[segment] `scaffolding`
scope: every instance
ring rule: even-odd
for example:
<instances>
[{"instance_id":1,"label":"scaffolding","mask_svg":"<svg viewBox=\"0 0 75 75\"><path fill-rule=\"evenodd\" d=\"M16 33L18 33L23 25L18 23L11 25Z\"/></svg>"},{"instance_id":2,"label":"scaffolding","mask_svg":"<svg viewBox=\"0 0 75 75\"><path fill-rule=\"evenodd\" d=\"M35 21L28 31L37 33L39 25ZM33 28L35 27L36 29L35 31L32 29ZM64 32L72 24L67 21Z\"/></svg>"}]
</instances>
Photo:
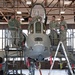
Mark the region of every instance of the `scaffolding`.
<instances>
[{"instance_id":1,"label":"scaffolding","mask_svg":"<svg viewBox=\"0 0 75 75\"><path fill-rule=\"evenodd\" d=\"M19 69L17 62L19 58L21 62L23 59L23 49L20 45L19 47L17 46L13 47L12 42L12 40L10 43L10 40L15 39L19 39L18 35L17 37L13 37L12 39L11 32L11 31L7 29L5 31L5 49L4 47L5 53L5 70L4 75L24 75L22 73L22 69L20 68L21 69ZM10 61L11 57L13 62L11 64L11 59ZM9 66L12 66L12 69L9 68ZM18 70L20 70L20 71L20 73L18 73ZM20 66L21 67L21 63Z\"/></svg>"}]
</instances>

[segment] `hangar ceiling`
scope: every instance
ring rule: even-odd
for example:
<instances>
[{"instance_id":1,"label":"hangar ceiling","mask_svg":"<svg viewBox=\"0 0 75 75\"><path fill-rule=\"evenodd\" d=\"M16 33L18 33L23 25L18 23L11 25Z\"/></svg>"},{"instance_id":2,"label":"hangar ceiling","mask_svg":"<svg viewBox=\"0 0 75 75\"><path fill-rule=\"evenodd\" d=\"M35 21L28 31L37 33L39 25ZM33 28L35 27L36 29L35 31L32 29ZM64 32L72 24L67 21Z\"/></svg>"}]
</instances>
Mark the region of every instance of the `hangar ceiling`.
<instances>
[{"instance_id":1,"label":"hangar ceiling","mask_svg":"<svg viewBox=\"0 0 75 75\"><path fill-rule=\"evenodd\" d=\"M74 23L74 19L75 13L74 14L75 10L75 0L0 0L0 22L6 22L10 19L10 15L13 13L15 13L17 17L18 16L22 17L26 20L23 22L27 21L28 16L29 18L30 12L30 11L32 7L35 3L39 3L43 4L46 10L46 12L48 19L48 24L51 19L51 16L54 15L58 18L56 19L59 19L61 15L63 15L64 16L66 21L69 23ZM30 5L26 4L27 1L31 1L33 3ZM64 14L61 14L59 13L63 10L66 12ZM19 15L15 12L20 11L23 13L21 14L19 14ZM69 4L65 4L65 1L69 1L70 3Z\"/></svg>"}]
</instances>

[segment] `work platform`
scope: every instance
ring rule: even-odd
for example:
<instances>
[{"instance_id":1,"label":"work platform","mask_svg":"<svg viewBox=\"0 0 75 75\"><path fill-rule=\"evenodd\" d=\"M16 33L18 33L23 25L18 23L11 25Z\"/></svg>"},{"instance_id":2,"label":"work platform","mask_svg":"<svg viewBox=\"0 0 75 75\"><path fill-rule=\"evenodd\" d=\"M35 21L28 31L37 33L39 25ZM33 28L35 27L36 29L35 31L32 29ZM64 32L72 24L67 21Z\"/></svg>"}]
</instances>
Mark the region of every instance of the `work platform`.
<instances>
[{"instance_id":1,"label":"work platform","mask_svg":"<svg viewBox=\"0 0 75 75\"><path fill-rule=\"evenodd\" d=\"M19 68L17 67L22 66L20 65L22 64L18 65L16 61L17 61L19 60L17 59L16 60L15 62L15 58L19 58L20 58L20 61L22 61L23 55L23 48L19 47L21 48L17 47L19 48L15 47L17 48L11 48L13 47L6 46L5 49L5 60L6 58L5 65L5 71L4 75L24 75L22 73L22 69L20 69L20 74L18 74L18 70ZM10 73L9 70L10 70L9 66L12 66L12 71ZM12 58L13 58L12 61L14 62L11 63L9 59ZM15 72L15 73L14 74L14 72Z\"/></svg>"}]
</instances>

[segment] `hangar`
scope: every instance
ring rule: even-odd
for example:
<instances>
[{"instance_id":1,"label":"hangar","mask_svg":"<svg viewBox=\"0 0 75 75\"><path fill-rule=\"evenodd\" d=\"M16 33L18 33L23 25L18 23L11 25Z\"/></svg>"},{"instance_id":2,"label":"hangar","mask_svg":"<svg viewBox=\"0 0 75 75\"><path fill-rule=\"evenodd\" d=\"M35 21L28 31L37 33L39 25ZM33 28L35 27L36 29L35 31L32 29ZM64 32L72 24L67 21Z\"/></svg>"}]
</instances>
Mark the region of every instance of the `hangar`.
<instances>
[{"instance_id":1,"label":"hangar","mask_svg":"<svg viewBox=\"0 0 75 75\"><path fill-rule=\"evenodd\" d=\"M71 74L69 75L74 75L75 61L75 22L75 0L0 0L0 75L39 75L46 75L44 74L50 75L51 72L51 75L60 74L64 74L66 75ZM65 28L64 29L66 30L65 35L60 36L62 33L61 27L61 17L64 17L65 24L62 24ZM51 28L51 25L52 19L54 23L53 25L56 25L57 22L57 24L56 28ZM15 20L13 20L11 22L12 17L13 15ZM33 19L32 20L30 23L29 18ZM66 40L61 40L65 37ZM12 30L11 26L14 27ZM54 36L56 35L57 37L55 38ZM19 17L19 21L18 23L18 19ZM54 17L55 19L54 21L53 19ZM52 33L50 32L55 31ZM65 26L66 24L67 28ZM66 44L63 43L65 42ZM59 52L58 50L59 47ZM20 30L21 28L21 32ZM22 32L22 36L21 34ZM62 50L61 48L62 46Z\"/></svg>"}]
</instances>

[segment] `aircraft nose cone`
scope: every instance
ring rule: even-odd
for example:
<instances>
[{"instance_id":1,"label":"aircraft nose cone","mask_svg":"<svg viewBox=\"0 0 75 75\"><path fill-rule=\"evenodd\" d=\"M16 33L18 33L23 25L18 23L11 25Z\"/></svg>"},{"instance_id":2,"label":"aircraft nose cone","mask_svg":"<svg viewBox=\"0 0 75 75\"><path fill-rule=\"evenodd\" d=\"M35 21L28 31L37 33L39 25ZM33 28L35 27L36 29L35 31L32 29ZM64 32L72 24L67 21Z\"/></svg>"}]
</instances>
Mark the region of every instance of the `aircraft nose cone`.
<instances>
[{"instance_id":1,"label":"aircraft nose cone","mask_svg":"<svg viewBox=\"0 0 75 75\"><path fill-rule=\"evenodd\" d=\"M36 51L42 53L40 52L44 51L44 49L45 49L43 45L35 45L33 49L36 50Z\"/></svg>"}]
</instances>

